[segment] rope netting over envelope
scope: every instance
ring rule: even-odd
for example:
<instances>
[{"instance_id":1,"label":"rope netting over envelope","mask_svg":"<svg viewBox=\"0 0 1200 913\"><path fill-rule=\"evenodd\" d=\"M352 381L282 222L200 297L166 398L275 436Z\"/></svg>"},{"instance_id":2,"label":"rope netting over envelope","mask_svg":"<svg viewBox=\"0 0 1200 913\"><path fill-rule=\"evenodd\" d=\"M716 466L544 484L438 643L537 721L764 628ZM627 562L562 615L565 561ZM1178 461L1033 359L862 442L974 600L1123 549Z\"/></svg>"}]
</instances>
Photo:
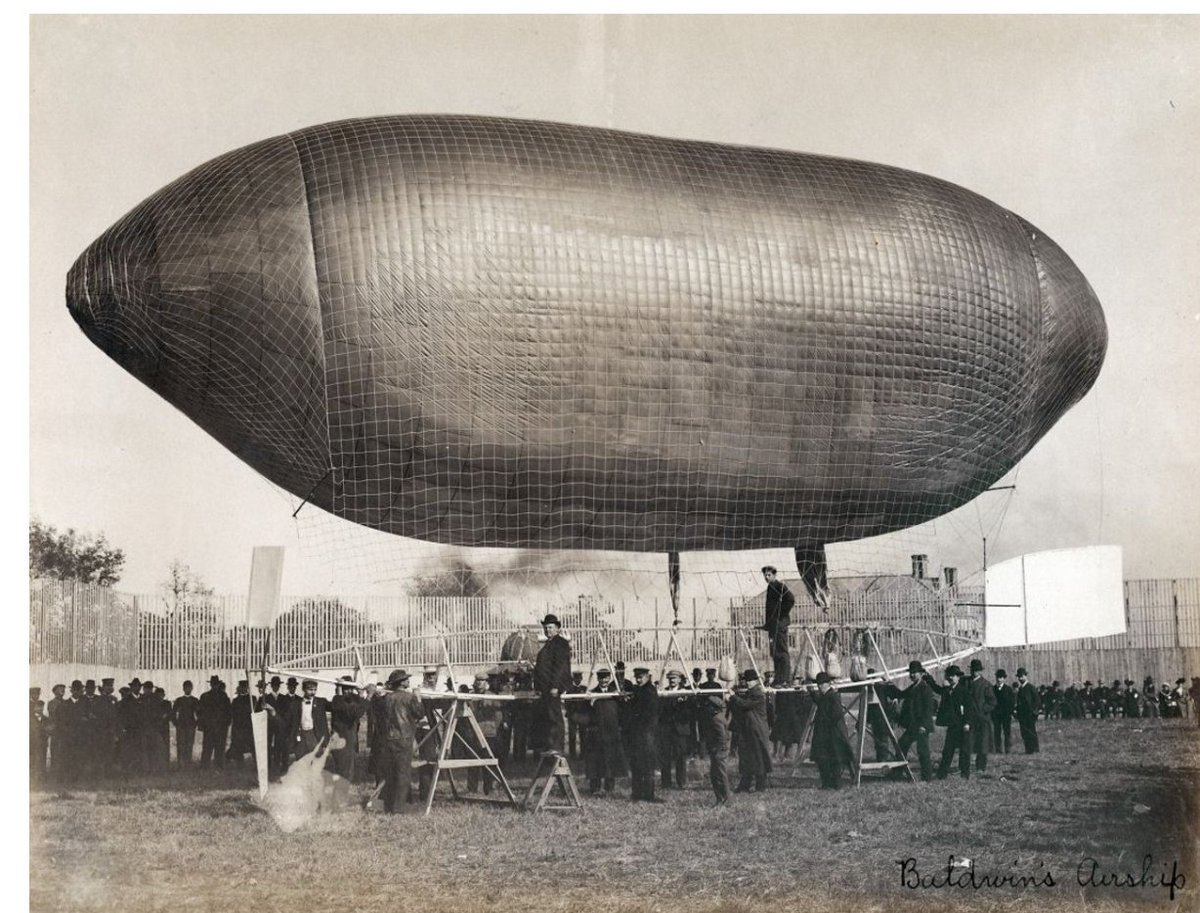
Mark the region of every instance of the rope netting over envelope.
<instances>
[{"instance_id":1,"label":"rope netting over envelope","mask_svg":"<svg viewBox=\"0 0 1200 913\"><path fill-rule=\"evenodd\" d=\"M466 116L415 116L352 120L304 129L231 152L199 167L135 207L80 255L68 278L67 306L91 340L271 481L334 516L389 534L456 547L657 553L784 549L813 580L824 574L823 547L919 525L966 503L1004 475L1092 385L1108 338L1101 309L1087 282L1060 248L1025 220L969 191L937 179L885 166L789 152L667 139L578 126Z\"/></svg>"}]
</instances>

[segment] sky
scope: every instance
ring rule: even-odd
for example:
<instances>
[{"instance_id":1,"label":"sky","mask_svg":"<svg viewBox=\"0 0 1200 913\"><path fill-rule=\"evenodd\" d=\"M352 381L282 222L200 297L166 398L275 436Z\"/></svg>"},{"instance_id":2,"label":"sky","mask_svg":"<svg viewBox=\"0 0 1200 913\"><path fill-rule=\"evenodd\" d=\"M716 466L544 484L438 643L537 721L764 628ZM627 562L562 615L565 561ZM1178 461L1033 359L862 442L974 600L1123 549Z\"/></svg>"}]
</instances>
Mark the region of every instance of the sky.
<instances>
[{"instance_id":1,"label":"sky","mask_svg":"<svg viewBox=\"0 0 1200 913\"><path fill-rule=\"evenodd\" d=\"M86 340L66 312L63 290L69 265L92 240L134 205L184 172L225 151L300 127L349 117L406 113L473 113L565 121L683 138L764 146L868 160L924 172L969 188L1028 219L1061 245L1088 278L1104 307L1110 335L1106 364L1094 388L1006 478L1017 490L986 494L931 528L833 551L833 571L904 570L912 551L931 551L934 566L978 567L984 534L991 561L1041 549L1098 544L1122 545L1125 578L1200 576L1200 265L1194 233L1200 217L1200 24L1195 18L1137 17L182 17L34 16L30 49L29 511L55 527L103 533L128 555L120 590L152 593L175 558L184 561L220 592L246 592L253 545L287 546L283 590L293 594L395 585L447 554L414 543L388 543L306 507L262 479ZM637 568L642 593L666 594L663 557L595 556L578 562L592 569L563 583L568 589L608 586L613 567ZM708 595L749 586L764 555L684 555ZM513 556L484 554L470 560L505 568ZM786 568L787 552L765 555Z\"/></svg>"}]
</instances>

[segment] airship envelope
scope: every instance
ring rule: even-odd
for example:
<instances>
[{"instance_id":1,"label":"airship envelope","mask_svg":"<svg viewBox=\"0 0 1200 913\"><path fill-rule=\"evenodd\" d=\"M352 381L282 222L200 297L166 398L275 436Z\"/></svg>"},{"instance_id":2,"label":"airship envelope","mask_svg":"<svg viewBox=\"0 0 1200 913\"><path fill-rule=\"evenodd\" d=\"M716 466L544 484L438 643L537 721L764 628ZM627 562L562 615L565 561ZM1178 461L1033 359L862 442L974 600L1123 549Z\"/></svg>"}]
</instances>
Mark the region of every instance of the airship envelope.
<instances>
[{"instance_id":1,"label":"airship envelope","mask_svg":"<svg viewBox=\"0 0 1200 913\"><path fill-rule=\"evenodd\" d=\"M454 545L677 551L790 546L815 555L825 543L880 534L926 521L968 501L1009 470L1092 385L1108 339L1100 305L1080 271L1055 243L1021 217L946 181L886 166L792 152L669 139L572 125L467 116L400 116L345 121L296 131L225 154L195 169L136 206L85 250L67 276L67 307L88 338L268 479L334 514L383 531Z\"/></svg>"}]
</instances>

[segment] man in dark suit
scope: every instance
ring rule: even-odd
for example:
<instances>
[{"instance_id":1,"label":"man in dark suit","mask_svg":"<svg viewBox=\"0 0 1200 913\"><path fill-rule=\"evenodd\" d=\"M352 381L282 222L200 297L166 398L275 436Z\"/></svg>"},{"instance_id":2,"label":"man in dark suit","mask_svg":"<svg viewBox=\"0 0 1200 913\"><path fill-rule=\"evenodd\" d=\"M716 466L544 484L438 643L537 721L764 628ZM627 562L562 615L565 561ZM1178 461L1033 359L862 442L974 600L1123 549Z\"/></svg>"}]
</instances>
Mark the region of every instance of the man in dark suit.
<instances>
[{"instance_id":1,"label":"man in dark suit","mask_svg":"<svg viewBox=\"0 0 1200 913\"><path fill-rule=\"evenodd\" d=\"M413 750L418 724L426 718L425 707L420 697L408 690L409 673L399 668L391 673L386 684L389 693L383 698L378 720L381 725L382 763L385 785L382 793L385 809L389 814L401 811L409 802L411 794L411 777Z\"/></svg>"},{"instance_id":2,"label":"man in dark suit","mask_svg":"<svg viewBox=\"0 0 1200 913\"><path fill-rule=\"evenodd\" d=\"M565 732L561 695L568 692L573 684L571 672L571 649L569 643L560 635L561 627L558 617L548 613L542 621L546 641L538 653L533 671L534 687L539 696L531 729L531 741L536 752L564 754Z\"/></svg>"},{"instance_id":3,"label":"man in dark suit","mask_svg":"<svg viewBox=\"0 0 1200 913\"><path fill-rule=\"evenodd\" d=\"M975 755L976 771L980 773L986 771L988 753L991 747L993 716L996 700L993 685L982 676L983 664L979 659L972 659L970 663L970 677L968 683L970 699L966 705L967 713L967 724L965 728L970 737L967 743L968 750Z\"/></svg>"},{"instance_id":4,"label":"man in dark suit","mask_svg":"<svg viewBox=\"0 0 1200 913\"><path fill-rule=\"evenodd\" d=\"M656 739L658 724L658 695L647 668L640 667L633 669L635 682L633 690L629 692L627 721L629 738L628 760L631 772L631 800L662 803L663 799L654 795L654 774L657 760Z\"/></svg>"},{"instance_id":5,"label":"man in dark suit","mask_svg":"<svg viewBox=\"0 0 1200 913\"><path fill-rule=\"evenodd\" d=\"M910 682L909 688L902 690L889 683L880 687L880 693L890 698L896 698L902 702L898 720L904 731L898 741L898 750L900 758L906 758L909 750L915 742L917 749L921 781L930 781L933 776L929 739L934 727L934 716L936 705L935 693L927 681L924 669L919 661L914 660L909 663L908 671ZM902 777L904 771L897 771Z\"/></svg>"},{"instance_id":6,"label":"man in dark suit","mask_svg":"<svg viewBox=\"0 0 1200 913\"><path fill-rule=\"evenodd\" d=\"M286 749L282 735L283 712L286 708L287 696L281 691L282 681L279 675L273 675L269 682L269 686L262 697L263 707L268 710L267 729L267 750L269 775L274 778L280 775L282 766L280 762L281 747Z\"/></svg>"},{"instance_id":7,"label":"man in dark suit","mask_svg":"<svg viewBox=\"0 0 1200 913\"><path fill-rule=\"evenodd\" d=\"M790 656L788 646L788 630L790 622L790 612L794 605L795 599L789 588L777 578L777 569L772 566L765 566L761 569L767 584L765 599L765 623L760 627L768 633L774 670L773 680L784 687L791 681L790 670Z\"/></svg>"},{"instance_id":8,"label":"man in dark suit","mask_svg":"<svg viewBox=\"0 0 1200 913\"><path fill-rule=\"evenodd\" d=\"M1037 689L1028 680L1028 674L1024 666L1017 669L1018 687L1016 693L1015 712L1019 725L1019 729L1026 753L1038 753L1039 745L1036 724L1038 713L1042 707Z\"/></svg>"},{"instance_id":9,"label":"man in dark suit","mask_svg":"<svg viewBox=\"0 0 1200 913\"><path fill-rule=\"evenodd\" d=\"M1011 723L1013 712L1015 708L1015 692L1007 681L1006 670L998 669L995 674L995 705L992 712L994 744L995 752L1009 753L1011 742Z\"/></svg>"},{"instance_id":10,"label":"man in dark suit","mask_svg":"<svg viewBox=\"0 0 1200 913\"><path fill-rule=\"evenodd\" d=\"M826 671L820 671L816 677L819 694L817 701L813 725L811 755L819 770L822 789L839 789L842 767L853 770L853 756L844 719L845 712L839 691L832 687L832 678Z\"/></svg>"},{"instance_id":11,"label":"man in dark suit","mask_svg":"<svg viewBox=\"0 0 1200 913\"><path fill-rule=\"evenodd\" d=\"M698 688L708 692L717 691L697 698L696 716L699 722L700 736L709 760L710 784L715 795L714 806L726 805L730 791L727 767L727 762L730 740L726 716L725 699L719 684L715 680L716 669L712 669L709 681L701 683Z\"/></svg>"},{"instance_id":12,"label":"man in dark suit","mask_svg":"<svg viewBox=\"0 0 1200 913\"><path fill-rule=\"evenodd\" d=\"M200 766L205 769L212 765L219 769L223 769L226 744L229 726L232 718L231 702L224 690L219 676L213 675L210 679L210 689L202 694L199 699L199 709L198 724L202 732L202 746Z\"/></svg>"},{"instance_id":13,"label":"man in dark suit","mask_svg":"<svg viewBox=\"0 0 1200 913\"><path fill-rule=\"evenodd\" d=\"M328 702L323 698L316 696L317 682L312 679L305 679L302 684L302 697L288 702L286 728L288 742L296 760L315 750L329 735Z\"/></svg>"},{"instance_id":14,"label":"man in dark suit","mask_svg":"<svg viewBox=\"0 0 1200 913\"><path fill-rule=\"evenodd\" d=\"M940 762L936 774L938 779L943 779L948 775L955 753L959 753L959 768L962 778L969 778L971 751L965 740L969 738L966 705L970 699L969 690L960 667L951 664L944 672L947 684L941 686L928 679L929 686L941 696L935 723L946 728L946 735Z\"/></svg>"},{"instance_id":15,"label":"man in dark suit","mask_svg":"<svg viewBox=\"0 0 1200 913\"><path fill-rule=\"evenodd\" d=\"M178 767L182 769L190 768L193 760L194 742L199 716L199 699L193 695L193 681L185 680L182 684L183 694L172 703L172 721L176 730L176 750Z\"/></svg>"},{"instance_id":16,"label":"man in dark suit","mask_svg":"<svg viewBox=\"0 0 1200 913\"><path fill-rule=\"evenodd\" d=\"M743 672L745 687L735 691L729 696L729 704L733 716L739 762L739 782L734 792L765 791L768 786L767 776L772 770L769 730L767 719L767 696L754 669Z\"/></svg>"}]
</instances>

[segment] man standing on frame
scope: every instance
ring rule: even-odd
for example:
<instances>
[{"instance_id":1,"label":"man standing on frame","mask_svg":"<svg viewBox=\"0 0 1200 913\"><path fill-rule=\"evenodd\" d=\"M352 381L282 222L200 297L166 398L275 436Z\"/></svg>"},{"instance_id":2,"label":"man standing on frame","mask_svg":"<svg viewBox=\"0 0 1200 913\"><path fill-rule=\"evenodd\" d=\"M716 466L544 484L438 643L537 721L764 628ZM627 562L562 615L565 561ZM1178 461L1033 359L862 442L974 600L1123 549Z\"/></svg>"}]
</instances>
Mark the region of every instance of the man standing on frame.
<instances>
[{"instance_id":1,"label":"man standing on frame","mask_svg":"<svg viewBox=\"0 0 1200 913\"><path fill-rule=\"evenodd\" d=\"M565 731L561 695L568 692L573 684L571 672L571 649L569 643L560 635L561 627L558 617L548 613L542 621L546 641L538 653L533 671L534 687L539 696L531 733L534 750L542 753L564 755Z\"/></svg>"},{"instance_id":2,"label":"man standing on frame","mask_svg":"<svg viewBox=\"0 0 1200 913\"><path fill-rule=\"evenodd\" d=\"M765 599L765 623L760 628L768 633L774 670L773 680L785 686L790 682L790 658L788 646L788 629L790 622L790 611L794 605L795 599L789 588L777 578L777 569L772 566L765 566L761 569L767 584Z\"/></svg>"}]
</instances>

